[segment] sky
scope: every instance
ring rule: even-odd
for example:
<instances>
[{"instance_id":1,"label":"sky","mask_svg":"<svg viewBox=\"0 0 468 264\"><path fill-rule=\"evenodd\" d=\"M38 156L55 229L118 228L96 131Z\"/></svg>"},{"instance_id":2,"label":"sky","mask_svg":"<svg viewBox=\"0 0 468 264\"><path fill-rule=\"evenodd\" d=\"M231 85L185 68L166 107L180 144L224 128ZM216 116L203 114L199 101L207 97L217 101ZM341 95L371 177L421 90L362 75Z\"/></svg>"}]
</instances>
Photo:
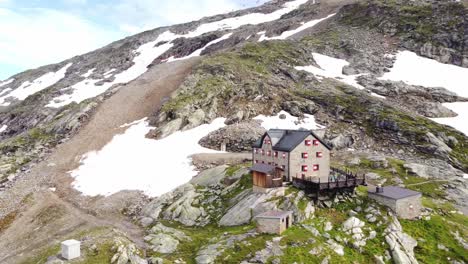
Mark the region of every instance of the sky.
<instances>
[{"instance_id":1,"label":"sky","mask_svg":"<svg viewBox=\"0 0 468 264\"><path fill-rule=\"evenodd\" d=\"M122 38L148 29L196 20L202 17L255 6L262 4L268 0L54 0L0 0L0 80L6 79L12 75L22 71L57 62L91 51Z\"/></svg>"}]
</instances>

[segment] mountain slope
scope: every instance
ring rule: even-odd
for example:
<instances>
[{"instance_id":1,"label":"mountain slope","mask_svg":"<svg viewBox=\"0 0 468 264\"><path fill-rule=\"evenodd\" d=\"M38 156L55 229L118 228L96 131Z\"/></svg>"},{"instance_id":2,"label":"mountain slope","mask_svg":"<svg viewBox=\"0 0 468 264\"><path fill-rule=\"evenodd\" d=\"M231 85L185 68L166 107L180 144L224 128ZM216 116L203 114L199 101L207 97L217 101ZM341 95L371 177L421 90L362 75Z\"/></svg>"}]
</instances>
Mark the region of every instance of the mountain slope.
<instances>
[{"instance_id":1,"label":"mountain slope","mask_svg":"<svg viewBox=\"0 0 468 264\"><path fill-rule=\"evenodd\" d=\"M265 263L270 261L316 263L325 259L338 263L385 261L405 262L400 257L424 263L466 263L466 217L457 211L467 212L468 132L455 122L465 114L451 104L467 104L466 92L457 84L467 79L466 49L467 9L455 1L321 1L274 1L260 7L207 18L195 22L152 30L113 43L96 51L56 64L18 74L0 84L0 181L0 261L7 263L42 263L55 253L57 240L30 253L31 248L52 239L79 238L86 242L83 263L108 263L113 254L124 263L142 261L137 255L159 264L156 258L197 263L250 261ZM423 192L426 209L424 218L414 221L398 221L388 210L371 203L360 189L357 197L337 196L316 204L297 189L288 186L286 196L258 196L250 191L251 183L243 155L215 152L225 140L240 146L232 149L249 149L252 135L267 128L264 115L280 121L280 111L295 127L310 124L321 128L325 138L334 148L333 165L367 174L371 184L399 184ZM256 213L273 208L292 210L298 224L279 240L252 232L249 206L254 202ZM360 239L343 226L353 214L366 226ZM417 241L402 245L404 256L387 235L393 231L401 237L413 236ZM188 158L185 149L209 153ZM426 70L440 78L420 77L421 70ZM198 137L208 135L199 142L207 149L197 146ZM415 62L416 67L399 68ZM186 184L199 171L204 171ZM275 258L265 257L276 252Z\"/></svg>"}]
</instances>

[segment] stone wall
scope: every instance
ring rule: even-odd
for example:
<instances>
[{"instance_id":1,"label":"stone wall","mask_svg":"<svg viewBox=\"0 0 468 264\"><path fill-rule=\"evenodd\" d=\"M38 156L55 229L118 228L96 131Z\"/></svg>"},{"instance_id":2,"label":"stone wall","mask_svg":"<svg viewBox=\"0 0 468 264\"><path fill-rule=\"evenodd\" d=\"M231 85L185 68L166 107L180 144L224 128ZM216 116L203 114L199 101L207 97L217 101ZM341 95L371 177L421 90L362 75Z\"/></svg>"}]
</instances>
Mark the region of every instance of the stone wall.
<instances>
[{"instance_id":1,"label":"stone wall","mask_svg":"<svg viewBox=\"0 0 468 264\"><path fill-rule=\"evenodd\" d=\"M283 231L280 230L282 229L281 224L282 226L281 219L265 218L258 218L256 219L257 223L257 231L260 233L279 234Z\"/></svg>"},{"instance_id":2,"label":"stone wall","mask_svg":"<svg viewBox=\"0 0 468 264\"><path fill-rule=\"evenodd\" d=\"M289 177L288 171L289 173L288 159L289 153L285 152L278 151L278 155L276 158L274 155L275 151L273 151L272 146L271 144L263 144L261 149L258 149L260 153L255 153L255 147L253 150L253 164L257 161L262 164L262 160L265 164L270 164L274 166L280 167L284 166L284 176ZM269 136L266 136L264 140L270 140ZM264 150L264 155L262 155L261 150ZM268 151L270 151L270 156L267 155ZM285 155L284 159L283 157L283 152Z\"/></svg>"},{"instance_id":3,"label":"stone wall","mask_svg":"<svg viewBox=\"0 0 468 264\"><path fill-rule=\"evenodd\" d=\"M280 234L286 230L287 229L286 222L286 217L279 219L281 218L264 218L258 217L256 218L257 226L257 230L259 233ZM293 223L293 218L292 213L288 216L289 218L289 228Z\"/></svg>"},{"instance_id":4,"label":"stone wall","mask_svg":"<svg viewBox=\"0 0 468 264\"><path fill-rule=\"evenodd\" d=\"M323 145L320 142L318 146L306 146L304 141L307 140L317 140L310 134L305 140L298 145L290 154L290 173L291 177L296 177L301 178L302 174L305 174L305 177L310 177L314 178L319 179L323 182L329 181L328 180L330 172L330 151ZM308 172L302 172L302 165L308 165ZM304 152L308 153L308 158L303 160L302 155L303 151ZM319 171L313 171L313 165L319 165ZM316 154L317 152L322 152L322 157L317 159Z\"/></svg>"},{"instance_id":5,"label":"stone wall","mask_svg":"<svg viewBox=\"0 0 468 264\"><path fill-rule=\"evenodd\" d=\"M413 196L402 199L397 200L396 203L396 212L399 217L405 219L412 219L416 218L420 215L422 207L421 200L421 195L416 195L418 196Z\"/></svg>"},{"instance_id":6,"label":"stone wall","mask_svg":"<svg viewBox=\"0 0 468 264\"><path fill-rule=\"evenodd\" d=\"M398 217L405 219L413 219L419 216L421 212L422 207L421 200L421 195L412 196L396 200L394 199L384 197L373 193L369 193L368 196L379 203L388 207L394 212L396 213Z\"/></svg>"}]
</instances>

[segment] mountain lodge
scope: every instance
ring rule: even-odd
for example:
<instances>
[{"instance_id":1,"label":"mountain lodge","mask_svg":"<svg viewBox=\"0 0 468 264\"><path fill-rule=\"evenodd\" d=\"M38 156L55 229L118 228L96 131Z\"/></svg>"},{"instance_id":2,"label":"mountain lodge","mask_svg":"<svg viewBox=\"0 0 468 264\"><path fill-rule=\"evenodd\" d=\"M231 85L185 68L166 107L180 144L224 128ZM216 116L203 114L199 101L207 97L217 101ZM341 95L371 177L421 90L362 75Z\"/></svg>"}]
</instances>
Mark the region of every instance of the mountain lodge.
<instances>
[{"instance_id":1,"label":"mountain lodge","mask_svg":"<svg viewBox=\"0 0 468 264\"><path fill-rule=\"evenodd\" d=\"M251 169L253 176L254 191L263 192L271 188L275 188L283 186L283 182L291 182L297 187L304 190L307 194L316 193L318 197L319 191L345 189L353 190L356 186L365 184L364 177L359 178L355 174L330 167L330 155L331 147L311 130L299 130L269 129L253 146L252 155L253 165Z\"/></svg>"}]
</instances>

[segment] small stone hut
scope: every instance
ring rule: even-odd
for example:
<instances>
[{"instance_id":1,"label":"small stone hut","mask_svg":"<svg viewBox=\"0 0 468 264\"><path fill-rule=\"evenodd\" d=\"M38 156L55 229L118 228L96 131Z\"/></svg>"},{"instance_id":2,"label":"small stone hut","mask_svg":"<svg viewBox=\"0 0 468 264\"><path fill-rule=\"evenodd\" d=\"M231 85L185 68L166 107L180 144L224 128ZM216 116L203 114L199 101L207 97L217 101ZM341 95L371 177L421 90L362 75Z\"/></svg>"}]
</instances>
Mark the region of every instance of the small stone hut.
<instances>
[{"instance_id":1,"label":"small stone hut","mask_svg":"<svg viewBox=\"0 0 468 264\"><path fill-rule=\"evenodd\" d=\"M391 186L381 187L370 187L368 193L369 198L374 200L381 204L389 207L396 213L398 217L405 219L413 219L420 216L422 206L421 203L421 193L419 192L395 186Z\"/></svg>"},{"instance_id":2,"label":"small stone hut","mask_svg":"<svg viewBox=\"0 0 468 264\"><path fill-rule=\"evenodd\" d=\"M293 213L292 211L268 211L263 213L256 216L255 219L257 223L257 230L259 233L280 234L292 225Z\"/></svg>"}]
</instances>

